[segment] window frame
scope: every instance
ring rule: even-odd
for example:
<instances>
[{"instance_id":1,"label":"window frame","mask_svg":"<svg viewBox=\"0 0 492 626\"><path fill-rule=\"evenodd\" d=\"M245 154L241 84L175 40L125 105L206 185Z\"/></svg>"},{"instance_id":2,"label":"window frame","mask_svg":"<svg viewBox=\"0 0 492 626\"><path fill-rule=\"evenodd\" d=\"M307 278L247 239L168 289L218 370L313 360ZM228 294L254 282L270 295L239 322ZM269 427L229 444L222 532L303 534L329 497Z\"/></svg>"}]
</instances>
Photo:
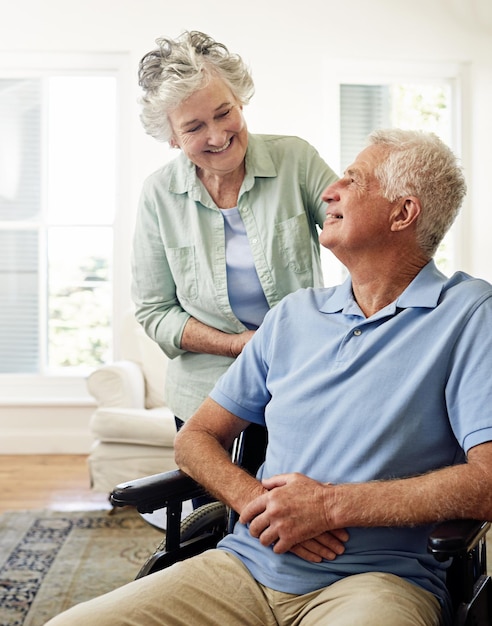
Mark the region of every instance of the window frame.
<instances>
[{"instance_id":1,"label":"window frame","mask_svg":"<svg viewBox=\"0 0 492 626\"><path fill-rule=\"evenodd\" d=\"M323 88L323 102L322 147L324 157L340 175L347 164L340 164L340 84L355 84L378 85L392 83L445 81L450 84L453 110L452 115L452 141L450 146L460 159L465 171L470 170L471 155L467 121L470 117L471 105L468 98L469 88L469 64L462 63L431 61L391 61L375 59L331 59L325 61L323 68L324 83ZM472 195L470 187L461 211L452 230L453 252L453 272L458 268L469 266L470 260L470 248L467 244L471 227L471 217L468 206L468 200Z\"/></svg>"},{"instance_id":2,"label":"window frame","mask_svg":"<svg viewBox=\"0 0 492 626\"><path fill-rule=\"evenodd\" d=\"M0 78L45 77L55 74L76 75L110 75L116 78L116 105L117 111L116 148L117 153L116 192L116 209L113 223L112 294L112 341L114 358L118 358L118 348L116 340L125 313L128 309L128 270L125 263L115 263L115 259L128 258L128 250L122 249L128 241L132 226L131 219L133 214L125 204L129 197L129 162L128 151L123 149L128 143L130 108L130 59L128 53L25 53L0 51ZM17 405L71 403L87 402L91 398L86 387L86 373L76 368L68 368L63 371L30 374L0 374L0 405ZM47 326L48 321L44 312L40 311L40 324ZM41 270L46 274L47 268L42 266Z\"/></svg>"}]
</instances>

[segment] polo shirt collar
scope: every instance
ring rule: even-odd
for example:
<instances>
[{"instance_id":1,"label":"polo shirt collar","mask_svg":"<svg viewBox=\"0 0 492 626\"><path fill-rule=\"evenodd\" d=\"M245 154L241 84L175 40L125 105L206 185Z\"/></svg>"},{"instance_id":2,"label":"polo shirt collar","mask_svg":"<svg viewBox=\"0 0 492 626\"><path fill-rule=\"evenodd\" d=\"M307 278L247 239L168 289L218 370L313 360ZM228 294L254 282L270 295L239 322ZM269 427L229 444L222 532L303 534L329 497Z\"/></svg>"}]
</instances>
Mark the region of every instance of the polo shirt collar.
<instances>
[{"instance_id":1,"label":"polo shirt collar","mask_svg":"<svg viewBox=\"0 0 492 626\"><path fill-rule=\"evenodd\" d=\"M446 278L437 268L434 261L430 260L396 300L375 315L379 316L384 310L384 315L391 315L396 313L397 309L410 308L435 308L438 303ZM349 276L344 283L334 289L320 308L321 313L334 313L341 312L347 315L363 315L353 296L351 279Z\"/></svg>"}]
</instances>

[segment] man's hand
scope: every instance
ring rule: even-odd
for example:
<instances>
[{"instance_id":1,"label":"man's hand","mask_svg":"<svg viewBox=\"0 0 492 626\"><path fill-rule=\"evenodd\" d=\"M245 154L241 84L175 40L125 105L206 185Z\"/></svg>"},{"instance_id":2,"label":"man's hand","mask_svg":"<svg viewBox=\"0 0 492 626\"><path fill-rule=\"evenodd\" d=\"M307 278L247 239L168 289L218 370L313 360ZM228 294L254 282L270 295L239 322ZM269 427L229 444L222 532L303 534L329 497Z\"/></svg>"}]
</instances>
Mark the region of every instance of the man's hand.
<instances>
[{"instance_id":1,"label":"man's hand","mask_svg":"<svg viewBox=\"0 0 492 626\"><path fill-rule=\"evenodd\" d=\"M241 523L248 524L251 535L258 538L264 546L273 545L273 552L280 553L290 551L303 559L319 563L322 559L332 560L345 551L344 543L350 537L345 529L331 529L326 517L323 500L326 485L297 473L279 475L262 481L262 485L268 490L250 502L242 511L239 519Z\"/></svg>"},{"instance_id":2,"label":"man's hand","mask_svg":"<svg viewBox=\"0 0 492 626\"><path fill-rule=\"evenodd\" d=\"M344 529L336 529L338 530L327 531L319 536L302 542L293 546L289 551L306 560L312 562L321 562L323 559L328 560L333 560L345 551L344 543L349 539L349 533ZM275 552L280 553L276 543L273 548Z\"/></svg>"}]
</instances>

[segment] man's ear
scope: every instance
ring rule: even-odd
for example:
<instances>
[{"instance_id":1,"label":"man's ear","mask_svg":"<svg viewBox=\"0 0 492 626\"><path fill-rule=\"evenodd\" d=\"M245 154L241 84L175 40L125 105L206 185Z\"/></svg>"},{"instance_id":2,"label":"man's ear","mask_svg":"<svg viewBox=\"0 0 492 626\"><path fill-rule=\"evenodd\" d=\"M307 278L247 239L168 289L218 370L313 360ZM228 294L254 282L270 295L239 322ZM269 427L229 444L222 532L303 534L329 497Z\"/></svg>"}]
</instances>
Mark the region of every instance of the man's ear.
<instances>
[{"instance_id":1,"label":"man's ear","mask_svg":"<svg viewBox=\"0 0 492 626\"><path fill-rule=\"evenodd\" d=\"M421 212L422 207L419 198L412 196L408 196L402 198L399 200L392 218L391 230L396 231L400 231L408 227L417 220Z\"/></svg>"}]
</instances>

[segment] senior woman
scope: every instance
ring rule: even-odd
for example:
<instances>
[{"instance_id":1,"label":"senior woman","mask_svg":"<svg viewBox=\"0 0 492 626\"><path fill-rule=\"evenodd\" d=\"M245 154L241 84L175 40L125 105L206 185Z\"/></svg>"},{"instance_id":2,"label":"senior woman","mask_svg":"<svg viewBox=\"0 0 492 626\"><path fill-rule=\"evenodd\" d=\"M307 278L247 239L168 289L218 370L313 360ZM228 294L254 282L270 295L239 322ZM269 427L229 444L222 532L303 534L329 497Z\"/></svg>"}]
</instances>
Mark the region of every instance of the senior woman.
<instances>
[{"instance_id":1,"label":"senior woman","mask_svg":"<svg viewBox=\"0 0 492 626\"><path fill-rule=\"evenodd\" d=\"M141 196L134 238L132 266L133 278L132 294L136 307L136 318L170 358L166 386L167 403L174 412L178 426L195 412L221 374L228 368L261 323L267 311L289 293L303 287L319 286L323 284L316 224L322 226L326 215L320 193L338 177L307 142L295 137L249 134L242 112L254 92L252 77L241 58L205 34L192 30L174 40L163 38L156 41L158 47L144 56L139 66L139 83L143 90L141 119L147 133L179 150L181 154L146 179Z\"/></svg>"}]
</instances>

